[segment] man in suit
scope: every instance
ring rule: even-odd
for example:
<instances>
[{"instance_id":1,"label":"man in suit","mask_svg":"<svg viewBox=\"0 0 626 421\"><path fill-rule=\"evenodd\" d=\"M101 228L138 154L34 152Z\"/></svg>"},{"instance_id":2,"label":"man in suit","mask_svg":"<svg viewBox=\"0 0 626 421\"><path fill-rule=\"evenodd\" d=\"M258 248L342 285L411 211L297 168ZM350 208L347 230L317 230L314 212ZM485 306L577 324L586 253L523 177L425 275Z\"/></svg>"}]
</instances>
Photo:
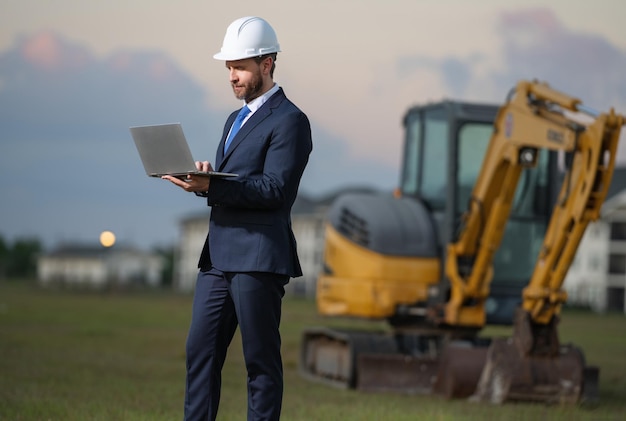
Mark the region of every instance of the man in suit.
<instances>
[{"instance_id":1,"label":"man in suit","mask_svg":"<svg viewBox=\"0 0 626 421\"><path fill-rule=\"evenodd\" d=\"M283 381L280 332L281 302L288 279L302 275L291 225L290 213L312 146L310 125L307 116L287 99L282 89L272 81L279 46L274 29L264 20L257 17L245 17L235 21L228 27L221 50L214 58L225 61L234 95L245 102L243 109L232 113L226 122L215 160L215 170L238 174L232 178L213 178L191 174L184 179L167 176L163 177L185 190L207 198L211 211L209 231L200 259L192 312L192 319L186 346L187 358L187 375L185 401L185 420L215 420L220 397L221 373L228 347L238 324L242 336L243 350L248 376L248 420L279 420L282 405ZM195 163L200 171L213 170L211 164L207 161Z\"/></svg>"}]
</instances>

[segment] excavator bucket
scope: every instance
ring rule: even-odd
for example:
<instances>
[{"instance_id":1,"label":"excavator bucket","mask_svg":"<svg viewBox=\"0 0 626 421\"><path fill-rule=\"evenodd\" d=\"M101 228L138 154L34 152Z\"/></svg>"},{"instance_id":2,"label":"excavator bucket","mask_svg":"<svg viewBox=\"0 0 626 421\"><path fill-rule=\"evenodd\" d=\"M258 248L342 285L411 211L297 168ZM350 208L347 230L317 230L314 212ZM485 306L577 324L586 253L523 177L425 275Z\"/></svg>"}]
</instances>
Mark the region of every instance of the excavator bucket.
<instances>
[{"instance_id":1,"label":"excavator bucket","mask_svg":"<svg viewBox=\"0 0 626 421\"><path fill-rule=\"evenodd\" d=\"M560 345L556 331L557 317L547 325L535 325L528 314L521 309L516 313L513 336L509 338L499 338L492 341L488 351L485 365L472 400L499 404L509 401L534 401L564 404L593 403L597 401L599 368L591 366L586 366L583 351L572 345Z\"/></svg>"},{"instance_id":2,"label":"excavator bucket","mask_svg":"<svg viewBox=\"0 0 626 421\"><path fill-rule=\"evenodd\" d=\"M488 347L464 342L451 342L444 349L440 358L437 372L436 381L434 385L434 393L448 399L467 398L474 394L486 361Z\"/></svg>"},{"instance_id":3,"label":"excavator bucket","mask_svg":"<svg viewBox=\"0 0 626 421\"><path fill-rule=\"evenodd\" d=\"M550 357L527 356L520 354L512 339L495 339L488 352L486 364L479 381L476 392L472 400L499 404L510 401L536 401L548 403L575 404L582 402L594 402L597 398L597 383L599 371L597 367L585 367L584 357L579 348L569 345L561 347L558 355Z\"/></svg>"}]
</instances>

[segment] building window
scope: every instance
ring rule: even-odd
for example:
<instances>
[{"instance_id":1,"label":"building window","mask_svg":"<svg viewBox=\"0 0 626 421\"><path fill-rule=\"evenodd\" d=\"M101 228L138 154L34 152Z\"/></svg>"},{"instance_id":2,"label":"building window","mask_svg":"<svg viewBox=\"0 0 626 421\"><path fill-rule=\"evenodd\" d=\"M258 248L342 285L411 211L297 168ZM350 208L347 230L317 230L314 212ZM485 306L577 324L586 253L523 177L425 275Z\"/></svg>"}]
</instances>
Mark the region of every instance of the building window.
<instances>
[{"instance_id":1,"label":"building window","mask_svg":"<svg viewBox=\"0 0 626 421\"><path fill-rule=\"evenodd\" d=\"M596 256L595 253L593 256L592 254L589 260L589 268L592 270L596 271L600 269L601 265L600 259L597 254Z\"/></svg>"},{"instance_id":2,"label":"building window","mask_svg":"<svg viewBox=\"0 0 626 421\"><path fill-rule=\"evenodd\" d=\"M618 287L609 287L607 290L607 310L611 311L615 311L624 312L625 308L625 289Z\"/></svg>"},{"instance_id":3,"label":"building window","mask_svg":"<svg viewBox=\"0 0 626 421\"><path fill-rule=\"evenodd\" d=\"M626 274L626 255L618 254L609 254L609 274Z\"/></svg>"},{"instance_id":4,"label":"building window","mask_svg":"<svg viewBox=\"0 0 626 421\"><path fill-rule=\"evenodd\" d=\"M626 241L626 222L613 222L611 225L611 240L618 241Z\"/></svg>"}]
</instances>

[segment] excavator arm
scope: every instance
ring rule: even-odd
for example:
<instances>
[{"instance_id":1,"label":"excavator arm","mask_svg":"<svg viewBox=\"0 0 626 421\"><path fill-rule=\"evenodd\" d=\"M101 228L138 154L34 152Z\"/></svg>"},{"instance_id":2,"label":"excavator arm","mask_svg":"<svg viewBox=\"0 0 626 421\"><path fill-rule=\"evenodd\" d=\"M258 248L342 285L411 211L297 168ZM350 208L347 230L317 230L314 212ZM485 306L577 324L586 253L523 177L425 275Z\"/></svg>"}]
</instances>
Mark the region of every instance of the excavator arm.
<instances>
[{"instance_id":1,"label":"excavator arm","mask_svg":"<svg viewBox=\"0 0 626 421\"><path fill-rule=\"evenodd\" d=\"M561 345L557 333L558 316L568 294L561 287L588 223L598 218L612 178L619 135L625 119L612 110L608 113L597 113L582 106L579 100L553 90L546 84L522 81L517 86L511 99L500 109L495 122L495 128L464 221L464 227L458 240L448 247L445 270L451 286L450 300L445 304L444 323L457 326L484 324L484 305L493 273L493 256L500 244L511 210L517 185L522 171L536 165L539 151L543 149L563 152L568 155L570 163L555 206L530 280L522 294L522 304L515 314L512 339L498 338L491 341L473 399L501 403L508 400L534 400L548 402L572 403L597 399L598 368L586 365L582 351L573 345ZM453 366L443 364L438 379L448 388L456 380ZM450 348L447 353L456 357L442 360L463 360L460 353Z\"/></svg>"},{"instance_id":2,"label":"excavator arm","mask_svg":"<svg viewBox=\"0 0 626 421\"><path fill-rule=\"evenodd\" d=\"M621 128L625 121L623 116L618 116L612 111L607 114L596 115L594 120L577 138L574 159L560 192L558 201L551 219L545 239L530 282L523 292L522 306L535 323L546 324L559 312L561 306L566 300L566 293L561 288L568 269L574 257L583 234L589 222L597 220L611 181L615 164L615 156Z\"/></svg>"},{"instance_id":3,"label":"excavator arm","mask_svg":"<svg viewBox=\"0 0 626 421\"><path fill-rule=\"evenodd\" d=\"M535 322L546 324L559 312L561 304L566 301L566 293L560 287L588 222L597 218L612 176L619 133L625 118L614 113L598 114L582 106L580 100L554 90L544 83L520 81L509 99L499 110L485 158L471 197L469 208L463 219L463 229L457 241L448 246L444 272L450 283L450 296L443 313L444 323L449 325L483 326L485 322L484 303L489 293L489 286L493 276L493 257L499 246L510 214L517 185L524 169L535 167L540 149L560 151L573 155L572 164L563 184L557 205L552 215L543 246L530 282L523 292L523 307ZM587 125L575 119L582 113L595 119Z\"/></svg>"}]
</instances>

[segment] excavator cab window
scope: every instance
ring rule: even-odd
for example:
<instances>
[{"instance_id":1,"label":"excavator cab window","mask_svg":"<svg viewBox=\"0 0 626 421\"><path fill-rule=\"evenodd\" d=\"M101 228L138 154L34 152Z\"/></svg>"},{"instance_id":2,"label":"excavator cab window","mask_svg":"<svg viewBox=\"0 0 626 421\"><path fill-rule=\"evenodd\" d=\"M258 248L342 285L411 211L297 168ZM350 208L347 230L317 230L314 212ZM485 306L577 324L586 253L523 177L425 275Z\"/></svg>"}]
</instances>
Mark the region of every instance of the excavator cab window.
<instances>
[{"instance_id":1,"label":"excavator cab window","mask_svg":"<svg viewBox=\"0 0 626 421\"><path fill-rule=\"evenodd\" d=\"M422 163L422 175L419 192L421 198L427 202L434 210L444 209L447 201L447 173L448 163L450 158L448 138L450 128L446 116L439 110L429 110L425 115L423 126L423 137L424 141L422 147L423 158Z\"/></svg>"},{"instance_id":2,"label":"excavator cab window","mask_svg":"<svg viewBox=\"0 0 626 421\"><path fill-rule=\"evenodd\" d=\"M510 323L512 315L519 302L520 291L528 282L532 274L537 256L540 250L547 226L550 200L550 152L540 149L536 167L523 170L514 195L511 212L501 244L493 259L494 277L491 287L491 296L486 307L488 322L494 324L499 323L506 324ZM458 133L457 180L456 222L460 227L462 214L468 206L474 184L479 174L493 128L480 124L468 123L461 126Z\"/></svg>"},{"instance_id":3,"label":"excavator cab window","mask_svg":"<svg viewBox=\"0 0 626 421\"><path fill-rule=\"evenodd\" d=\"M463 213L469 205L472 191L483 162L484 157L493 129L492 125L481 123L465 123L460 128L458 138L458 148L457 189L456 212Z\"/></svg>"},{"instance_id":4,"label":"excavator cab window","mask_svg":"<svg viewBox=\"0 0 626 421\"><path fill-rule=\"evenodd\" d=\"M401 183L402 195L419 198L430 208L437 227L441 250L459 234L463 213L467 208L491 138L497 107L471 105L453 102L442 102L412 109L405 117L405 139L404 162ZM514 309L519 303L520 292L531 276L547 225L550 207L551 154L543 149L539 154L537 166L523 171L515 193L512 210L500 248L494 257L494 279L491 285L492 297L487 304L487 315L489 323L510 323Z\"/></svg>"},{"instance_id":5,"label":"excavator cab window","mask_svg":"<svg viewBox=\"0 0 626 421\"><path fill-rule=\"evenodd\" d=\"M419 164L421 160L421 127L422 129L421 118L416 115L408 115L406 123L406 134L403 171L401 182L401 189L404 196L417 196L419 177Z\"/></svg>"},{"instance_id":6,"label":"excavator cab window","mask_svg":"<svg viewBox=\"0 0 626 421\"><path fill-rule=\"evenodd\" d=\"M489 322L508 324L519 301L520 292L531 277L536 259L541 247L548 221L549 186L550 154L547 150L540 150L536 167L524 169L514 195L511 212L500 247L493 258L494 278L491 286L492 296L488 301L486 309ZM460 126L458 133L457 180L456 222L460 227L462 215L469 203L473 188L479 174L493 129L483 124L467 123Z\"/></svg>"},{"instance_id":7,"label":"excavator cab window","mask_svg":"<svg viewBox=\"0 0 626 421\"><path fill-rule=\"evenodd\" d=\"M406 133L403 170L401 182L401 189L404 196L418 197L432 209L443 210L446 204L447 164L449 155L448 134L448 120L444 108L434 107L423 111L409 112L405 120Z\"/></svg>"},{"instance_id":8,"label":"excavator cab window","mask_svg":"<svg viewBox=\"0 0 626 421\"><path fill-rule=\"evenodd\" d=\"M514 196L511 213L500 248L494 258L494 270L498 280L520 285L525 285L531 277L544 236L548 221L548 209L546 205L549 201L548 192L548 162L549 152L541 149L537 167L524 170L522 174Z\"/></svg>"}]
</instances>

